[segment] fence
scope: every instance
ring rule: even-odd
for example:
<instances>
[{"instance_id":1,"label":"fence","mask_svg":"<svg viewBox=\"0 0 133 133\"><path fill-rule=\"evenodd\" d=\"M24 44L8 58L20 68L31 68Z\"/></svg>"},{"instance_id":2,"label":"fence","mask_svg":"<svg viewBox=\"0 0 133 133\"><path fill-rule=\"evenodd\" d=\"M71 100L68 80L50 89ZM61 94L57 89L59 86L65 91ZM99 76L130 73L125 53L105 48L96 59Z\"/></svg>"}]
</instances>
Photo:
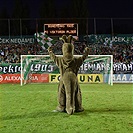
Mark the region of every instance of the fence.
<instances>
[{"instance_id":1,"label":"fence","mask_svg":"<svg viewBox=\"0 0 133 133\"><path fill-rule=\"evenodd\" d=\"M36 31L41 32L44 30L44 24L47 23L78 23L78 32L80 37L80 35L99 34L112 34L110 35L119 34L132 34L133 32L133 18L58 18L50 19L52 18L42 19L38 18L34 19L30 19L25 18L21 19L0 19L0 36L9 36L10 39L10 36L18 36L22 37L24 35L33 35Z\"/></svg>"}]
</instances>

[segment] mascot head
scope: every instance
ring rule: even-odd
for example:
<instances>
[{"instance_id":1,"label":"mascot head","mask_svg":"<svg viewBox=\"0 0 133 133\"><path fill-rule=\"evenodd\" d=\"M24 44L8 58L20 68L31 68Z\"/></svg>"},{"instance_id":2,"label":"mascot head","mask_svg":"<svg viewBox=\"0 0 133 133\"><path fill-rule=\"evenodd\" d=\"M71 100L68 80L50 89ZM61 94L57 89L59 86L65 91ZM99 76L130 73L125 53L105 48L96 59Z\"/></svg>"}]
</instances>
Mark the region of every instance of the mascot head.
<instances>
[{"instance_id":1,"label":"mascot head","mask_svg":"<svg viewBox=\"0 0 133 133\"><path fill-rule=\"evenodd\" d=\"M64 35L59 39L63 41L62 51L63 53L63 57L67 59L72 59L73 58L74 50L74 46L72 42L74 41L74 39L70 34L68 37L65 35Z\"/></svg>"}]
</instances>

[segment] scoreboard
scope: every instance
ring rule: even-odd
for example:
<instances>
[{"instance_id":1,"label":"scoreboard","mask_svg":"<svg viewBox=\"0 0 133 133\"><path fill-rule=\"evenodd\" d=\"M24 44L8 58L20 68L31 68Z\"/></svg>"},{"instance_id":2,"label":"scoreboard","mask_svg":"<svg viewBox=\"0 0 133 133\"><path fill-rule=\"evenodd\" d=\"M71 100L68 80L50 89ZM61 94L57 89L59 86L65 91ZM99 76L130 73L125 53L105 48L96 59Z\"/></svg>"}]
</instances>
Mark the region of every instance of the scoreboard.
<instances>
[{"instance_id":1,"label":"scoreboard","mask_svg":"<svg viewBox=\"0 0 133 133\"><path fill-rule=\"evenodd\" d=\"M76 23L57 23L59 24L56 23L54 24L44 24L44 33L45 33L50 36L61 36L65 34L65 35L69 35L78 36L78 24Z\"/></svg>"}]
</instances>

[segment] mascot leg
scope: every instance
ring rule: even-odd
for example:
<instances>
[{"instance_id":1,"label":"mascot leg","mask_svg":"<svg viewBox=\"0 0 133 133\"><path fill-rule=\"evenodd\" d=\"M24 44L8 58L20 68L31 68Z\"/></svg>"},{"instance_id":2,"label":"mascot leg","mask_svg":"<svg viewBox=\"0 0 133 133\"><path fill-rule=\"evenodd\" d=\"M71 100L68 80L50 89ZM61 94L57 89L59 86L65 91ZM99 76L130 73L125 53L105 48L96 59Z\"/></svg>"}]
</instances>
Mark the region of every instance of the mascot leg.
<instances>
[{"instance_id":1,"label":"mascot leg","mask_svg":"<svg viewBox=\"0 0 133 133\"><path fill-rule=\"evenodd\" d=\"M56 109L57 111L61 112L65 112L66 104L66 96L65 89L63 83L63 82L64 81L60 80L58 88L58 104L59 104Z\"/></svg>"},{"instance_id":2,"label":"mascot leg","mask_svg":"<svg viewBox=\"0 0 133 133\"><path fill-rule=\"evenodd\" d=\"M84 111L84 108L82 106L82 96L80 87L78 83L77 82L77 87L75 99L75 112L80 112Z\"/></svg>"},{"instance_id":3,"label":"mascot leg","mask_svg":"<svg viewBox=\"0 0 133 133\"><path fill-rule=\"evenodd\" d=\"M66 112L71 115L74 113L75 109L75 93L77 86L76 88L77 83L76 85L77 79L75 74L70 72L66 72L65 74L64 72L63 79L63 83L65 88L66 96Z\"/></svg>"}]
</instances>

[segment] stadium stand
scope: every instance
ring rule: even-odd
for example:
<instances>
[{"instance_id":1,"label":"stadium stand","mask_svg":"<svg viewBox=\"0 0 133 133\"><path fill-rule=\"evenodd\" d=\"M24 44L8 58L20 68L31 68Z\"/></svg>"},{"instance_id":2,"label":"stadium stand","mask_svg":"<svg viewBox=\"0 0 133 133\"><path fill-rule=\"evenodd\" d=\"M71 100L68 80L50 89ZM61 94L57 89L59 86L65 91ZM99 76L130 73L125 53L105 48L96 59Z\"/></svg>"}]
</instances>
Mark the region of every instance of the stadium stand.
<instances>
[{"instance_id":1,"label":"stadium stand","mask_svg":"<svg viewBox=\"0 0 133 133\"><path fill-rule=\"evenodd\" d=\"M43 50L39 44L35 43L36 44L21 44L23 45L17 44L0 44L0 63L20 63L20 55L38 55L43 54L48 55L47 50ZM113 55L115 64L116 62L120 62L127 63L133 62L133 44L129 45L130 44L116 44L111 46L113 47L107 46L103 45L105 44L97 45L98 44L91 46L92 48L91 53L89 54L94 55ZM75 43L75 55L79 55L83 53L84 47L87 44ZM60 51L60 50L62 46L60 43L56 43L56 47L54 47L55 54L63 54Z\"/></svg>"}]
</instances>

